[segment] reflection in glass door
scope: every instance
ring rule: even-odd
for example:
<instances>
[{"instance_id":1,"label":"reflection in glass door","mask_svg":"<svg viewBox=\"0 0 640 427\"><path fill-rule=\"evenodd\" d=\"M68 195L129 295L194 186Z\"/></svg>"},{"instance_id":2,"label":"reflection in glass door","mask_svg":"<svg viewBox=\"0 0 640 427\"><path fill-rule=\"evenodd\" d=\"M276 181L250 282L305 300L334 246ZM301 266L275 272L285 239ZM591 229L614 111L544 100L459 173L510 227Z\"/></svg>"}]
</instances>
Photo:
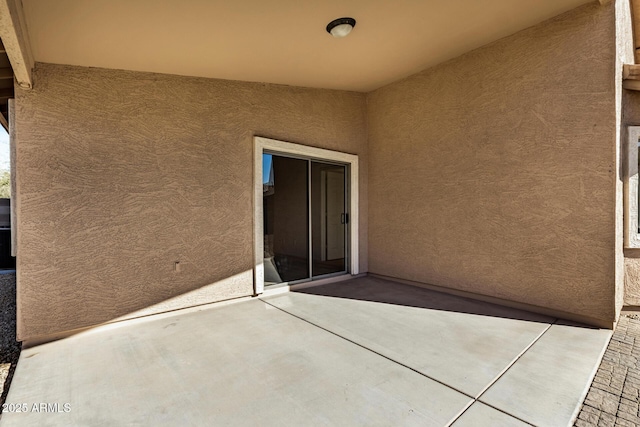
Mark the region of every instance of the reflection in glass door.
<instances>
[{"instance_id":1,"label":"reflection in glass door","mask_svg":"<svg viewBox=\"0 0 640 427\"><path fill-rule=\"evenodd\" d=\"M264 246L265 285L270 284L296 281L309 277L308 186L308 161L299 159L265 154L263 158L263 169L266 173L263 178Z\"/></svg>"},{"instance_id":2,"label":"reflection in glass door","mask_svg":"<svg viewBox=\"0 0 640 427\"><path fill-rule=\"evenodd\" d=\"M265 285L296 282L331 274L346 273L348 212L346 200L347 194L346 190L347 172L346 166L283 156L272 154L263 154L263 210L264 248L264 277Z\"/></svg>"},{"instance_id":3,"label":"reflection in glass door","mask_svg":"<svg viewBox=\"0 0 640 427\"><path fill-rule=\"evenodd\" d=\"M316 276L345 271L345 253L347 213L345 203L345 166L320 163L312 161L311 188L312 201L311 205L312 231L312 275Z\"/></svg>"}]
</instances>

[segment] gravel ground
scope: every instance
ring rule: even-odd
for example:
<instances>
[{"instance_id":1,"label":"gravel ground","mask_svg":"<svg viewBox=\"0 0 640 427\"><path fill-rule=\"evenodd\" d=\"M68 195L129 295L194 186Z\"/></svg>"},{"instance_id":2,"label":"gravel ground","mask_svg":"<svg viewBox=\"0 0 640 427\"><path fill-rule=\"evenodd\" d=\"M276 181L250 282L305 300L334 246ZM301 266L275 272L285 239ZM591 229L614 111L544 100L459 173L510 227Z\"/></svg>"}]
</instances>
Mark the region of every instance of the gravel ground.
<instances>
[{"instance_id":1,"label":"gravel ground","mask_svg":"<svg viewBox=\"0 0 640 427\"><path fill-rule=\"evenodd\" d=\"M0 398L0 405L5 402L6 397L20 353L21 349L20 343L16 341L16 273L9 274L0 274L0 389L1 393Z\"/></svg>"}]
</instances>

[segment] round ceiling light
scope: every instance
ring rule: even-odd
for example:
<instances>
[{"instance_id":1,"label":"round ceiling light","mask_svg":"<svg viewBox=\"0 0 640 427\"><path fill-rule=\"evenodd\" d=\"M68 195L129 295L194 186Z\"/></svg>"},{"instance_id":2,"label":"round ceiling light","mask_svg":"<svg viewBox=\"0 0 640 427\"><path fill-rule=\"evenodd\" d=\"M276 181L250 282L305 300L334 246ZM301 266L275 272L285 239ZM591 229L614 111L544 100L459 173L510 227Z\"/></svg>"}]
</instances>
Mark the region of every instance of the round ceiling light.
<instances>
[{"instance_id":1,"label":"round ceiling light","mask_svg":"<svg viewBox=\"0 0 640 427\"><path fill-rule=\"evenodd\" d=\"M327 25L326 29L328 33L337 38L341 38L347 36L352 30L356 23L355 19L347 17L343 18L339 18L332 21Z\"/></svg>"}]
</instances>

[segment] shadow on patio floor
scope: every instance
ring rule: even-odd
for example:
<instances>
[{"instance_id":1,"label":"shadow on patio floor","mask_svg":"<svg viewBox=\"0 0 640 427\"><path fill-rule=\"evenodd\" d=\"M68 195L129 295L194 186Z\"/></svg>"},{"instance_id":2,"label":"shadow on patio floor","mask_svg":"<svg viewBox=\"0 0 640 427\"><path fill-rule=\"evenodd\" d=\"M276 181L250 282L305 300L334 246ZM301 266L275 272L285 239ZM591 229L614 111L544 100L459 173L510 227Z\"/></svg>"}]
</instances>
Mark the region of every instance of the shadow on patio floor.
<instances>
[{"instance_id":1,"label":"shadow on patio floor","mask_svg":"<svg viewBox=\"0 0 640 427\"><path fill-rule=\"evenodd\" d=\"M363 278L296 290L291 292L365 301L452 312L546 323L554 322L554 318L548 316L473 299L457 296L404 284L370 276ZM588 328L592 327L585 325L579 325Z\"/></svg>"}]
</instances>

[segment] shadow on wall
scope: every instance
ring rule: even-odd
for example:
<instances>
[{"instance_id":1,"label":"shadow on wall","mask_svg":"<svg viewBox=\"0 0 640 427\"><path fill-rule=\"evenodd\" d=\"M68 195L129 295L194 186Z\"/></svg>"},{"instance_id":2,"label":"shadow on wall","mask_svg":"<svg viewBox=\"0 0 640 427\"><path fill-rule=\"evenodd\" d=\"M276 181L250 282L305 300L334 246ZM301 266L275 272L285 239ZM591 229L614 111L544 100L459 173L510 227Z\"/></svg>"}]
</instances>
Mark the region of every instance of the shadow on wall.
<instances>
[{"instance_id":1,"label":"shadow on wall","mask_svg":"<svg viewBox=\"0 0 640 427\"><path fill-rule=\"evenodd\" d=\"M230 288L237 288L239 283L245 283L245 288L247 279L251 280L250 286L253 290L253 270L248 270L220 280L169 298L127 314L112 320L118 321L150 315L168 311L208 304L212 303L209 292L212 288L216 288L216 293L223 293ZM218 302L230 299L235 299L244 296L250 296L251 293L221 300L214 301ZM233 294L230 291L229 295Z\"/></svg>"},{"instance_id":2,"label":"shadow on wall","mask_svg":"<svg viewBox=\"0 0 640 427\"><path fill-rule=\"evenodd\" d=\"M167 295L166 289L162 296L157 290L152 293L137 288L135 293L136 297L135 302L130 299L118 306L110 308L112 315L96 315L94 311L91 323L87 322L85 327L61 329L45 334L22 337L18 336L18 340L23 340L23 346L28 347L74 335L104 325L184 309L233 300L244 297L253 296L253 270L250 269L210 283L192 288L181 293ZM81 311L86 312L91 312L92 308L85 304ZM48 317L42 316L45 320L51 321L55 316Z\"/></svg>"}]
</instances>

